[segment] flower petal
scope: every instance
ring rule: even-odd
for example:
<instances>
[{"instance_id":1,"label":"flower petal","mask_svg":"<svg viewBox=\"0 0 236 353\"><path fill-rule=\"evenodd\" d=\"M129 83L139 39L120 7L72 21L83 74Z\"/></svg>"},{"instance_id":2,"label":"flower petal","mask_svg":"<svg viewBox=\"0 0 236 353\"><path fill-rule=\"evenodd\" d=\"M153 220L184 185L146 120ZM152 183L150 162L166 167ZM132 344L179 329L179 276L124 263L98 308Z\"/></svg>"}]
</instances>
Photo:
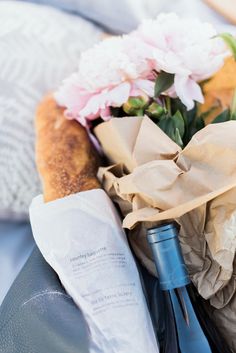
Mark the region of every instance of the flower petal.
<instances>
[{"instance_id":1,"label":"flower petal","mask_svg":"<svg viewBox=\"0 0 236 353\"><path fill-rule=\"evenodd\" d=\"M177 75L175 75L174 85L175 87L176 94L187 108L189 110L191 110L194 106L194 100L199 102L202 103L204 102L204 98L200 87L196 82L189 77Z\"/></svg>"},{"instance_id":2,"label":"flower petal","mask_svg":"<svg viewBox=\"0 0 236 353\"><path fill-rule=\"evenodd\" d=\"M148 80L143 79L139 79L134 82L134 86L135 86L141 90L149 96L152 97L154 96L154 92L155 82Z\"/></svg>"},{"instance_id":3,"label":"flower petal","mask_svg":"<svg viewBox=\"0 0 236 353\"><path fill-rule=\"evenodd\" d=\"M100 93L96 94L89 99L86 105L79 113L80 116L84 116L85 117L89 120L94 120L95 118L100 116L100 112L106 110L106 108L111 107L119 107L128 100L130 94L131 86L128 82L126 82L121 84L110 90L105 90Z\"/></svg>"},{"instance_id":4,"label":"flower petal","mask_svg":"<svg viewBox=\"0 0 236 353\"><path fill-rule=\"evenodd\" d=\"M111 90L106 94L106 106L119 107L123 105L128 99L130 94L131 89L131 85L129 82L125 82L117 86Z\"/></svg>"}]
</instances>

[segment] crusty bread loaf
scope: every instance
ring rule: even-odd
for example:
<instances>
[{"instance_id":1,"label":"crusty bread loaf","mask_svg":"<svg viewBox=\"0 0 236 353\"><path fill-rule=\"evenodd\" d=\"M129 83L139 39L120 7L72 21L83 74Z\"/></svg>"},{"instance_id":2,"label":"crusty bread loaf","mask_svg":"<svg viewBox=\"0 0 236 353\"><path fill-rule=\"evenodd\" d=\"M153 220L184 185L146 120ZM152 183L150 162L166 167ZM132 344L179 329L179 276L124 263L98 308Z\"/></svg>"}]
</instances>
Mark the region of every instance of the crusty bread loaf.
<instances>
[{"instance_id":1,"label":"crusty bread loaf","mask_svg":"<svg viewBox=\"0 0 236 353\"><path fill-rule=\"evenodd\" d=\"M43 101L38 108L36 116L36 159L38 170L42 179L44 196L45 202L51 201L75 193L101 187L96 177L99 159L95 150L91 143L85 128L75 121L67 120L64 116L64 110L58 106L52 96L48 96Z\"/></svg>"}]
</instances>

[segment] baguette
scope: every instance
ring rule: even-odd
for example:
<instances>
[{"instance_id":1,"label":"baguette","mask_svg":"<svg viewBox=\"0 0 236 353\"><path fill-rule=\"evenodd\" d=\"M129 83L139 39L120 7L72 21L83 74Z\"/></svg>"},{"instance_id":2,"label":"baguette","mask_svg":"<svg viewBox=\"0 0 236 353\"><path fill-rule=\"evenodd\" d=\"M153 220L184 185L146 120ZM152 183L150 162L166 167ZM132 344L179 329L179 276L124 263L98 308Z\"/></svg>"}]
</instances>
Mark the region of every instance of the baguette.
<instances>
[{"instance_id":1,"label":"baguette","mask_svg":"<svg viewBox=\"0 0 236 353\"><path fill-rule=\"evenodd\" d=\"M58 106L52 96L47 96L39 106L36 115L36 162L38 170L42 180L44 200L46 202L52 201L78 192L94 189L101 187L96 176L99 164L99 158L90 140L85 128L75 121L67 120L64 115L64 109Z\"/></svg>"}]
</instances>

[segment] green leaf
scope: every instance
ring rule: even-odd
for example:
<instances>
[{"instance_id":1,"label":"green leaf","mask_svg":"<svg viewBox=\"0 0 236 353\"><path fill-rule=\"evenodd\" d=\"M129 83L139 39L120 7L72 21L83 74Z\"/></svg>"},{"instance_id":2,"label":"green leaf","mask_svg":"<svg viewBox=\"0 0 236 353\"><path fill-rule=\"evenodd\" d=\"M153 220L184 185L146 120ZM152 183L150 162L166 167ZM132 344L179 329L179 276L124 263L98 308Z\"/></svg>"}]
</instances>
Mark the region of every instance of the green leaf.
<instances>
[{"instance_id":1,"label":"green leaf","mask_svg":"<svg viewBox=\"0 0 236 353\"><path fill-rule=\"evenodd\" d=\"M201 117L197 117L195 123L196 132L204 128L205 126L205 122L203 118Z\"/></svg>"},{"instance_id":2,"label":"green leaf","mask_svg":"<svg viewBox=\"0 0 236 353\"><path fill-rule=\"evenodd\" d=\"M234 94L231 105L230 110L230 119L232 120L236 120L236 90L235 88Z\"/></svg>"},{"instance_id":3,"label":"green leaf","mask_svg":"<svg viewBox=\"0 0 236 353\"><path fill-rule=\"evenodd\" d=\"M183 117L180 111L179 110L172 116L172 120L174 121L175 126L178 130L181 138L184 136L185 130L185 122Z\"/></svg>"},{"instance_id":4,"label":"green leaf","mask_svg":"<svg viewBox=\"0 0 236 353\"><path fill-rule=\"evenodd\" d=\"M179 110L182 115L183 118L185 123L185 127L188 128L193 122L196 117L196 105L195 103L194 108L189 111L187 111L187 109L183 103L181 102L179 98L174 98L176 99L171 98L171 102L172 110L175 111Z\"/></svg>"},{"instance_id":5,"label":"green leaf","mask_svg":"<svg viewBox=\"0 0 236 353\"><path fill-rule=\"evenodd\" d=\"M222 38L227 45L231 51L233 55L235 60L236 60L236 40L234 36L228 33L223 33L219 34L219 37Z\"/></svg>"},{"instance_id":6,"label":"green leaf","mask_svg":"<svg viewBox=\"0 0 236 353\"><path fill-rule=\"evenodd\" d=\"M195 121L197 116L197 105L195 102L194 108L188 111L187 112L187 108L185 111L186 119L187 119L187 123L189 126L190 128L194 123L195 125Z\"/></svg>"},{"instance_id":7,"label":"green leaf","mask_svg":"<svg viewBox=\"0 0 236 353\"><path fill-rule=\"evenodd\" d=\"M172 134L174 126L174 124L170 117L166 116L165 116L161 118L158 124L159 127L170 137L171 133Z\"/></svg>"},{"instance_id":8,"label":"green leaf","mask_svg":"<svg viewBox=\"0 0 236 353\"><path fill-rule=\"evenodd\" d=\"M167 73L163 71L161 71L159 75L157 77L155 83L155 87L154 94L155 98L159 97L161 93L165 92L167 89L171 87L174 82L174 74Z\"/></svg>"},{"instance_id":9,"label":"green leaf","mask_svg":"<svg viewBox=\"0 0 236 353\"><path fill-rule=\"evenodd\" d=\"M184 104L183 104L179 98L171 98L171 102L172 110L175 111L179 110L182 114L182 116L184 111L184 114L187 110Z\"/></svg>"},{"instance_id":10,"label":"green leaf","mask_svg":"<svg viewBox=\"0 0 236 353\"><path fill-rule=\"evenodd\" d=\"M173 138L174 142L175 142L181 147L183 147L183 143L182 139L180 135L179 129L177 127L175 131L174 140Z\"/></svg>"},{"instance_id":11,"label":"green leaf","mask_svg":"<svg viewBox=\"0 0 236 353\"><path fill-rule=\"evenodd\" d=\"M221 113L211 122L212 124L216 123L220 123L225 122L230 120L230 113L229 109L227 109L225 110Z\"/></svg>"},{"instance_id":12,"label":"green leaf","mask_svg":"<svg viewBox=\"0 0 236 353\"><path fill-rule=\"evenodd\" d=\"M185 134L184 143L186 146L187 144L197 132L205 127L205 121L201 117L195 116L195 118L191 125L188 128L187 133L187 137Z\"/></svg>"},{"instance_id":13,"label":"green leaf","mask_svg":"<svg viewBox=\"0 0 236 353\"><path fill-rule=\"evenodd\" d=\"M183 146L183 142L181 137L179 129L176 126L176 122L172 117L166 116L168 117L162 117L159 122L158 125L172 140L180 146L182 147Z\"/></svg>"}]
</instances>

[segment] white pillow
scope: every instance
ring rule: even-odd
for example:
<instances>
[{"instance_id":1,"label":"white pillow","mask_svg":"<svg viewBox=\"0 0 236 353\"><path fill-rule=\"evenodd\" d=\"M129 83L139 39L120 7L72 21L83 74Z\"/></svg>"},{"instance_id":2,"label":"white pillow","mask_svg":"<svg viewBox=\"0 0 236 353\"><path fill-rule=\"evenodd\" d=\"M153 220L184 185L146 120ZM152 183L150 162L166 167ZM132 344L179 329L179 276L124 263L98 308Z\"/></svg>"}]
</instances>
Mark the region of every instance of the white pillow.
<instances>
[{"instance_id":1,"label":"white pillow","mask_svg":"<svg viewBox=\"0 0 236 353\"><path fill-rule=\"evenodd\" d=\"M34 118L36 106L45 94L57 87L62 80L75 70L80 52L86 49L100 39L101 32L98 28L84 20L49 7L15 1L0 1L0 129L0 218L18 217L27 217L30 200L41 191L34 158Z\"/></svg>"},{"instance_id":2,"label":"white pillow","mask_svg":"<svg viewBox=\"0 0 236 353\"><path fill-rule=\"evenodd\" d=\"M136 28L143 19L149 17L155 17L162 6L167 0L26 0L24 1L38 2L36 3L46 4L60 8L67 11L70 11L83 16L88 19L95 22L104 27L109 31L115 33L123 33L128 32Z\"/></svg>"}]
</instances>

